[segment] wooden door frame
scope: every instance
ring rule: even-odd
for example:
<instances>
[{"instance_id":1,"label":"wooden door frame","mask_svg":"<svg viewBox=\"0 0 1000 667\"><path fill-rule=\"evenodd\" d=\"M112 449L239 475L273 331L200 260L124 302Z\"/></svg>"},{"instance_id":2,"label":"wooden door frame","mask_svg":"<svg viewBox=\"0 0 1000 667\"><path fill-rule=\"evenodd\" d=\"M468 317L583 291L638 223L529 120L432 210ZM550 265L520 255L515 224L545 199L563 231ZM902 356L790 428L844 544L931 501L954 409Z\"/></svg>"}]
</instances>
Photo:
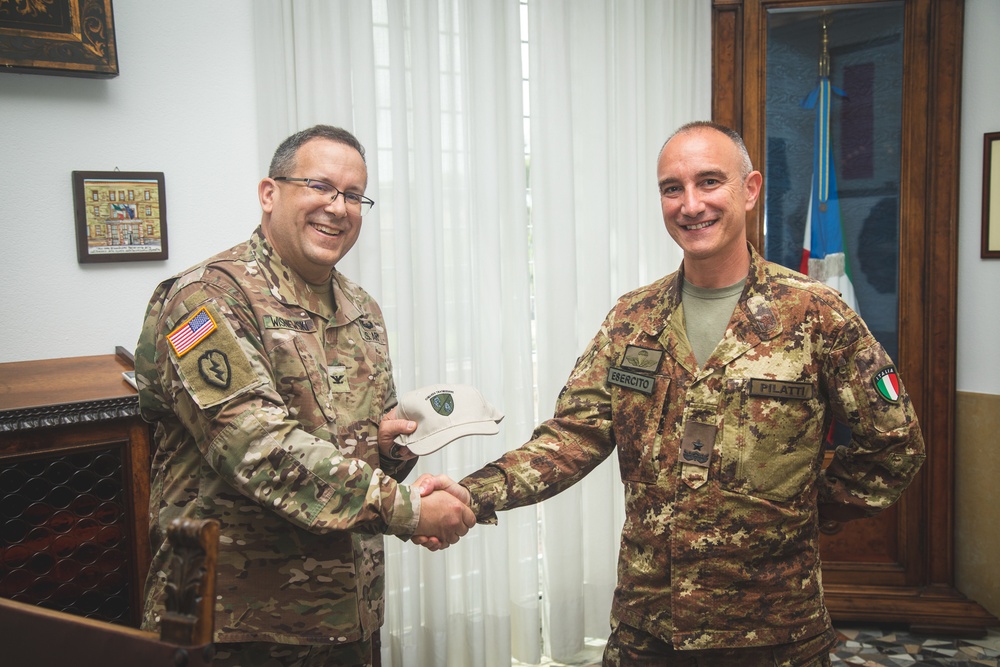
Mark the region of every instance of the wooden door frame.
<instances>
[{"instance_id":1,"label":"wooden door frame","mask_svg":"<svg viewBox=\"0 0 1000 667\"><path fill-rule=\"evenodd\" d=\"M904 44L900 208L899 359L895 359L914 403L927 446L927 462L899 505L900 561L891 585L879 584L879 564L830 563L824 566L827 602L833 616L839 620L906 622L915 628L977 634L997 620L954 589L954 491L955 375L960 117L964 0L904 0ZM732 127L742 134L753 162L765 175L766 11L772 8L855 5L878 0L713 0L712 35L712 114L715 121ZM759 205L748 216L747 238L757 249L763 249L763 205Z\"/></svg>"}]
</instances>

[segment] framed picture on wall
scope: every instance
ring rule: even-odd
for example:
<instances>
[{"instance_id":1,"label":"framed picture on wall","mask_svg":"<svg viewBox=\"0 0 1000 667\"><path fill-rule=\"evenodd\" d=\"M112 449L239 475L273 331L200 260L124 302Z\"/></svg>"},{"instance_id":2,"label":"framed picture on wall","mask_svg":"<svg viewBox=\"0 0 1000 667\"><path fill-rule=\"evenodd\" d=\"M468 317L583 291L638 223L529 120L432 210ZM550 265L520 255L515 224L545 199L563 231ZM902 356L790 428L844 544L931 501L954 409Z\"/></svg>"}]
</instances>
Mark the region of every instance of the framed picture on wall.
<instances>
[{"instance_id":1,"label":"framed picture on wall","mask_svg":"<svg viewBox=\"0 0 1000 667\"><path fill-rule=\"evenodd\" d=\"M95 78L112 78L119 74L111 0L34 0L30 2L0 2L0 72L59 75Z\"/></svg>"},{"instance_id":2,"label":"framed picture on wall","mask_svg":"<svg viewBox=\"0 0 1000 667\"><path fill-rule=\"evenodd\" d=\"M85 263L160 260L168 259L166 208L164 177L163 172L125 172L73 171L72 175L78 262ZM127 191L142 202L122 196Z\"/></svg>"},{"instance_id":3,"label":"framed picture on wall","mask_svg":"<svg viewBox=\"0 0 1000 667\"><path fill-rule=\"evenodd\" d=\"M1000 132L984 134L983 200L983 208L981 258L1000 258Z\"/></svg>"}]
</instances>

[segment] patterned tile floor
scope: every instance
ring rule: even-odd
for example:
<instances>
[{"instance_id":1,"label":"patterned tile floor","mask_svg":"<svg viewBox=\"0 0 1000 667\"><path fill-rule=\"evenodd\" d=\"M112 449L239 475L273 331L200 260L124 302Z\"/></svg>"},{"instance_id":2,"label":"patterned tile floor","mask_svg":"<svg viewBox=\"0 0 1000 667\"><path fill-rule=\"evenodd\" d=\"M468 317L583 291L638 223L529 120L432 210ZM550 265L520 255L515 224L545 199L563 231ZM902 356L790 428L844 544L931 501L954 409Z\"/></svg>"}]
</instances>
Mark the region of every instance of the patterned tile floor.
<instances>
[{"instance_id":1,"label":"patterned tile floor","mask_svg":"<svg viewBox=\"0 0 1000 667\"><path fill-rule=\"evenodd\" d=\"M837 627L841 640L836 650L831 656L833 667L1000 667L1000 629L991 629L982 639L972 639L912 634L906 631L865 627ZM511 667L600 667L604 641L590 640L581 652L570 661L562 662L545 661L536 666L514 661Z\"/></svg>"}]
</instances>

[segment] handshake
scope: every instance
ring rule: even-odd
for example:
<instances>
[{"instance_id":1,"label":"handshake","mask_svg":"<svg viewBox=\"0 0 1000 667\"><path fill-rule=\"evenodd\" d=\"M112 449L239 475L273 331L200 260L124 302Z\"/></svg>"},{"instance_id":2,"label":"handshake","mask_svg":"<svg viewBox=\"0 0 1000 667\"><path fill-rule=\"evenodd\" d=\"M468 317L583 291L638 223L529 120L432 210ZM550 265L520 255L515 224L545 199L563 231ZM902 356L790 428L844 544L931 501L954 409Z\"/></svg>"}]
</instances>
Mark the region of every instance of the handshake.
<instances>
[{"instance_id":1,"label":"handshake","mask_svg":"<svg viewBox=\"0 0 1000 667\"><path fill-rule=\"evenodd\" d=\"M430 385L399 396L399 404L383 417L378 434L380 453L389 458L405 461L434 451L455 439L469 435L490 435L498 432L503 415L485 400L476 388L466 385ZM411 488L420 495L420 513L417 527L411 539L415 543L432 551L443 549L458 542L477 521L469 505L471 499L469 491L447 476L424 474L419 477Z\"/></svg>"},{"instance_id":2,"label":"handshake","mask_svg":"<svg viewBox=\"0 0 1000 667\"><path fill-rule=\"evenodd\" d=\"M412 488L419 491L421 498L420 515L417 528L411 541L432 551L440 550L458 542L476 523L476 518L469 506L471 498L467 489L445 475L422 474L415 482Z\"/></svg>"},{"instance_id":3,"label":"handshake","mask_svg":"<svg viewBox=\"0 0 1000 667\"><path fill-rule=\"evenodd\" d=\"M420 494L420 518L412 538L413 543L434 551L447 548L454 544L476 524L476 517L469 508L469 490L446 475L432 475L424 473L413 484L413 489ZM417 453L404 446L397 445L394 438L401 433L413 433L417 427L417 422L407 419L399 419L394 407L382 420L379 426L378 437L379 449L383 456L400 461L408 461L417 457Z\"/></svg>"}]
</instances>

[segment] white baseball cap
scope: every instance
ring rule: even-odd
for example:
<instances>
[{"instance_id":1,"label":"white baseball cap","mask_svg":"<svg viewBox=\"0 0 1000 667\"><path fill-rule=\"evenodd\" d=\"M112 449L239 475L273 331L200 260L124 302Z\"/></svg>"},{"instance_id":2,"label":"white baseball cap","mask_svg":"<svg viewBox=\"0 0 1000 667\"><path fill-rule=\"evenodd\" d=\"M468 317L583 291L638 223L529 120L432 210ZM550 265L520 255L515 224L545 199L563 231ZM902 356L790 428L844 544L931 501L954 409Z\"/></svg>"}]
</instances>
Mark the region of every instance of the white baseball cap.
<instances>
[{"instance_id":1,"label":"white baseball cap","mask_svg":"<svg viewBox=\"0 0 1000 667\"><path fill-rule=\"evenodd\" d=\"M505 416L488 402L475 387L459 384L439 384L427 386L407 392L399 397L395 418L414 420L418 428L411 434L401 434L395 438L395 443L408 447L413 454L425 455L433 452L456 439L471 435L492 435L499 432L499 423Z\"/></svg>"}]
</instances>

